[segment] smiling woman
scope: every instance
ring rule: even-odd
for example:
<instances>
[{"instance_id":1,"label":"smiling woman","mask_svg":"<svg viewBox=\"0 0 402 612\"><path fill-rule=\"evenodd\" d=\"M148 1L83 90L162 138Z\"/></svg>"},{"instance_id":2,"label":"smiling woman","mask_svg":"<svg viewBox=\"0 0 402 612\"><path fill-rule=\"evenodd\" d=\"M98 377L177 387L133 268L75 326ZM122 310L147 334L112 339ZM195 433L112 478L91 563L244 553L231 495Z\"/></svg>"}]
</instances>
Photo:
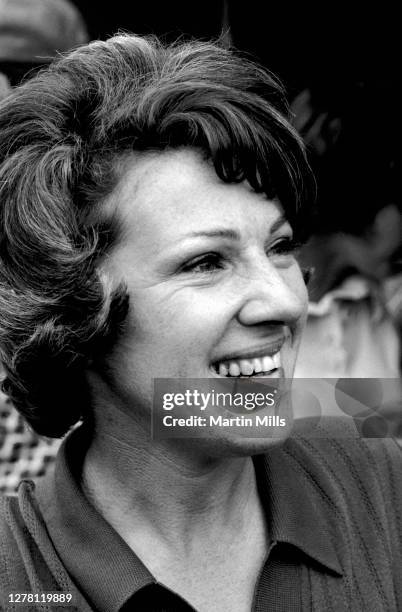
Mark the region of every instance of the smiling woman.
<instances>
[{"instance_id":1,"label":"smiling woman","mask_svg":"<svg viewBox=\"0 0 402 612\"><path fill-rule=\"evenodd\" d=\"M153 378L204 378L220 376L292 376L306 308L306 288L294 254L293 233L279 203L253 191L247 182L227 184L218 178L213 167L196 149L181 148L173 151L143 153L139 156L128 155L121 170L119 190L103 204L107 216L119 218L124 228L118 241L100 266L106 276L124 284L133 305L125 322L125 332L108 355L108 371L114 382L113 390L124 395L123 403L131 418L138 421L142 415L145 429L152 403ZM111 401L105 388L101 397L108 398L99 418L106 418ZM213 447L213 435L208 441L210 453ZM265 449L267 440L259 440Z\"/></svg>"},{"instance_id":2,"label":"smiling woman","mask_svg":"<svg viewBox=\"0 0 402 612\"><path fill-rule=\"evenodd\" d=\"M171 183L181 177L180 156L185 159L189 148L199 155L198 183L216 181L215 205L230 186L229 194L237 192L235 186L247 182L252 191L270 200L277 198L299 239L306 230L307 207L311 179L300 139L286 120L287 106L278 83L262 69L218 47L204 43L164 47L155 41L127 36L91 44L66 57L17 91L1 111L1 128L3 225L2 254L5 264L2 298L4 318L0 336L7 375L4 388L38 433L57 437L92 409L87 393L86 365L110 348L125 318L129 299L122 273L122 284L102 275L101 260L107 258L126 230L127 208L146 197L154 207L154 218L143 219L149 237L166 204L163 195L170 195L180 209ZM190 163L182 179L183 207L188 215L196 193L191 184ZM154 178L161 168L167 176L167 186ZM202 166L213 168L208 178ZM10 287L15 291L11 308ZM208 183L201 191L213 190ZM127 218L128 227L137 219ZM192 231L199 230L194 218ZM144 261L137 265L140 274ZM200 216L211 212L198 210ZM55 411L55 395L59 409Z\"/></svg>"},{"instance_id":3,"label":"smiling woman","mask_svg":"<svg viewBox=\"0 0 402 612\"><path fill-rule=\"evenodd\" d=\"M31 609L43 609L43 602L68 603L78 610L232 610L394 610L402 599L397 575L401 538L397 511L402 501L393 479L402 462L392 441L369 444L353 438L344 424L336 424L337 441L330 440L323 425L314 441L292 436L290 414L271 411L274 395L260 384L278 384L292 377L306 312L307 293L295 253L308 228L312 180L300 139L289 123L287 106L280 84L263 69L216 44L197 42L164 46L155 39L126 35L87 45L62 58L14 92L0 107L0 348L6 377L2 387L30 424L40 434L59 438L79 423L62 444L55 471L39 484L21 483L18 497L3 500L0 517L0 606L14 610L18 593L29 594ZM206 436L150 437L157 380L174 383L196 379L214 385L213 398L223 385L248 383L248 403L269 396L269 414L259 413L266 435L254 436L238 432L248 424L242 405L229 420L213 411ZM173 386L166 397L197 401L197 389L173 394ZM176 416L176 405L169 421L189 422ZM202 426L204 415L191 415ZM384 502L393 491L394 505Z\"/></svg>"}]
</instances>

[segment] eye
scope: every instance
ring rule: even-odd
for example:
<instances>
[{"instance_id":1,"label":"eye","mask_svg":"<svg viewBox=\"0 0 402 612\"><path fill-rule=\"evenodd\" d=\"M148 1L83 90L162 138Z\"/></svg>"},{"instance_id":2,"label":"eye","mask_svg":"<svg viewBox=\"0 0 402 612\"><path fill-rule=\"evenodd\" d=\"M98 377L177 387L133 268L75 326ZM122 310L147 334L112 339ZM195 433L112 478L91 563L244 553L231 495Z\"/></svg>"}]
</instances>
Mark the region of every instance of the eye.
<instances>
[{"instance_id":1,"label":"eye","mask_svg":"<svg viewBox=\"0 0 402 612\"><path fill-rule=\"evenodd\" d=\"M289 236L290 237L284 237L278 240L271 246L269 250L269 254L282 256L296 256L297 252L301 245L301 244Z\"/></svg>"},{"instance_id":2,"label":"eye","mask_svg":"<svg viewBox=\"0 0 402 612\"><path fill-rule=\"evenodd\" d=\"M181 269L183 272L194 273L210 273L215 272L224 268L224 261L222 256L217 253L211 252L197 257L184 265Z\"/></svg>"}]
</instances>

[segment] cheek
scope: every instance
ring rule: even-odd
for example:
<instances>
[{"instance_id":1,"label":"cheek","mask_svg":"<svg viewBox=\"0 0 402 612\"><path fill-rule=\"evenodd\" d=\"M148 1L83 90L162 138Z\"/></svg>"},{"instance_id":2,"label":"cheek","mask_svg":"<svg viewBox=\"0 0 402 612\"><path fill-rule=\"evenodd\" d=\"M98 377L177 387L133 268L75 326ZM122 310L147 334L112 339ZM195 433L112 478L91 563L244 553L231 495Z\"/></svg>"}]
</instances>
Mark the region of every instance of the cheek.
<instances>
[{"instance_id":1,"label":"cheek","mask_svg":"<svg viewBox=\"0 0 402 612\"><path fill-rule=\"evenodd\" d=\"M167 295L160 292L149 292L142 296L133 296L130 300L131 307L128 319L127 332L123 340L126 350L144 357L149 353L154 362L162 359L187 360L205 351L205 347L210 347L211 342L218 333L219 321L217 302L204 292L187 290Z\"/></svg>"}]
</instances>

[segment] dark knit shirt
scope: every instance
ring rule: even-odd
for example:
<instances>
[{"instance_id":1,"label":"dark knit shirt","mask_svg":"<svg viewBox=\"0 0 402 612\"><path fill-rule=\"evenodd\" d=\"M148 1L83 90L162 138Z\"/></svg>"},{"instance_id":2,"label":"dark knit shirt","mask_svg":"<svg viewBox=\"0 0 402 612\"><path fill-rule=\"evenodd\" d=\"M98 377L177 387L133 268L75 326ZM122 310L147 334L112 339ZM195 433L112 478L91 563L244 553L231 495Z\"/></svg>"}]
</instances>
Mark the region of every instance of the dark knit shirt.
<instances>
[{"instance_id":1,"label":"dark knit shirt","mask_svg":"<svg viewBox=\"0 0 402 612\"><path fill-rule=\"evenodd\" d=\"M381 612L402 610L402 457L400 449L392 440L359 439L338 421L325 430L318 424L314 437L293 437L267 454L254 459L259 491L265 511L270 540L269 553L257 579L252 610L257 611ZM84 453L83 434L77 429L64 442L58 456L55 472L35 490L32 483L22 483L18 497L3 499L0 512L0 610L68 610L109 612L130 611L176 612L194 610L180 596L158 583L141 561L86 499L80 487L79 472ZM10 601L10 594L21 593L46 594L56 592L73 595L69 606L33 604L23 607Z\"/></svg>"}]
</instances>

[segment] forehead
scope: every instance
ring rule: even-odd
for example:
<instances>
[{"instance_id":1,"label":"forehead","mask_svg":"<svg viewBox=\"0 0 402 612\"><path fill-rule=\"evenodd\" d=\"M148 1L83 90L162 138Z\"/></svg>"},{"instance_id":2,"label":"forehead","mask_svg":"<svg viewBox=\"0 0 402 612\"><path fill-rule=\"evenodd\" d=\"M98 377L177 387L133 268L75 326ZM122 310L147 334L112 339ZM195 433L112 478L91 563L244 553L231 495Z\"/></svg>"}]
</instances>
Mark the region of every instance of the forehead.
<instances>
[{"instance_id":1,"label":"forehead","mask_svg":"<svg viewBox=\"0 0 402 612\"><path fill-rule=\"evenodd\" d=\"M193 149L181 149L162 153L131 154L121 161L118 185L106 203L108 213L116 215L121 226L123 234L145 232L154 236L161 232L166 235L172 231L177 238L189 232L209 230L212 225L220 224L245 230L246 226L254 229L263 225L265 233L267 224L273 223L281 214L281 208L278 203L268 201L265 195L255 193L247 183L227 184L220 180L210 162L205 160L199 152Z\"/></svg>"}]
</instances>

